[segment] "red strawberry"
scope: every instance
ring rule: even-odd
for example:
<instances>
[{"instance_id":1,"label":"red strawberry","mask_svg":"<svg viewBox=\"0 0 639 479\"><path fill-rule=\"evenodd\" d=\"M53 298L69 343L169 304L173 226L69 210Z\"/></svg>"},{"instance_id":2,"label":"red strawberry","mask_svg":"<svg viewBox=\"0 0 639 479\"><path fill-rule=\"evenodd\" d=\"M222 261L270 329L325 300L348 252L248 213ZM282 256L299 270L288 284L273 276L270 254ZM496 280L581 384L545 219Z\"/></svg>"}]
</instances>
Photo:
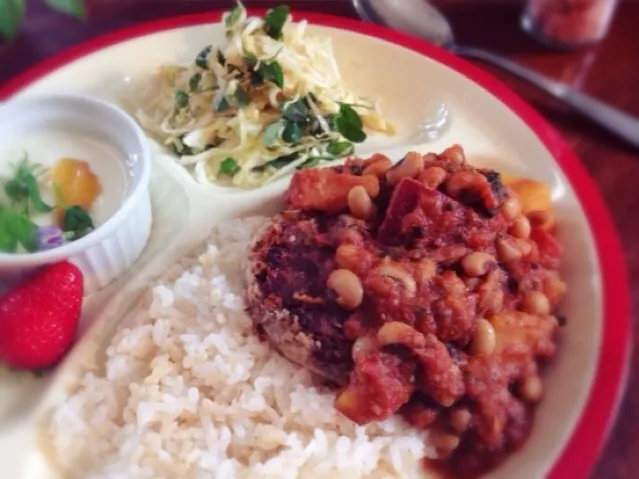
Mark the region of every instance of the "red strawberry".
<instances>
[{"instance_id":1,"label":"red strawberry","mask_svg":"<svg viewBox=\"0 0 639 479\"><path fill-rule=\"evenodd\" d=\"M76 331L81 312L83 295L83 279L81 271L74 265L66 261L43 267L32 276L11 289L0 298L0 360L10 366L25 369L43 369L52 366L61 360L72 344Z\"/></svg>"}]
</instances>

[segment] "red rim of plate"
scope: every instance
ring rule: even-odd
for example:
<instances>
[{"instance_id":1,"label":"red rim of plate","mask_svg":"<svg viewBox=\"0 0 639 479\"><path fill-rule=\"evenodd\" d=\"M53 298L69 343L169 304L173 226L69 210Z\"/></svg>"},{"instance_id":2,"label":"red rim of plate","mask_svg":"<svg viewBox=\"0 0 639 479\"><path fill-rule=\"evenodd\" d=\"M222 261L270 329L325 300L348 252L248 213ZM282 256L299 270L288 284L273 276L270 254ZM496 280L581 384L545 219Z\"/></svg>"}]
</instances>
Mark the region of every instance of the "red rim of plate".
<instances>
[{"instance_id":1,"label":"red rim of plate","mask_svg":"<svg viewBox=\"0 0 639 479\"><path fill-rule=\"evenodd\" d=\"M344 29L383 39L425 55L449 67L480 85L505 104L523 120L543 142L572 185L587 217L595 242L603 283L603 313L604 321L597 368L586 405L570 439L548 475L552 479L578 478L587 477L604 443L619 406L626 380L630 346L629 292L621 246L613 223L595 184L577 158L556 130L530 106L496 78L467 62L440 48L421 40L381 26L348 18L316 13L295 12L296 17L307 19L311 23ZM5 83L0 89L0 99L6 99L32 83L52 73L57 69L82 57L114 44L164 30L219 21L221 13L216 11L165 18L132 25L97 37L67 49L39 63ZM264 14L259 10L251 10L255 14Z\"/></svg>"}]
</instances>

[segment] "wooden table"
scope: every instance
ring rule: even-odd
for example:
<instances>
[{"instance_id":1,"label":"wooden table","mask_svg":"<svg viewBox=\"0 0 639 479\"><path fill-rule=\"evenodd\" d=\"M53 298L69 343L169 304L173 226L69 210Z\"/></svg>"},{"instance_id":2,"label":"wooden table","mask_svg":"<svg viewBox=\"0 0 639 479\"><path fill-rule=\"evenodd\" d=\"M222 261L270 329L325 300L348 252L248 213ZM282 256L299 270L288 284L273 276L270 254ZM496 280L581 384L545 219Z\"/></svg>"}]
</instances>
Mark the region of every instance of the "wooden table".
<instances>
[{"instance_id":1,"label":"wooden table","mask_svg":"<svg viewBox=\"0 0 639 479\"><path fill-rule=\"evenodd\" d=\"M517 1L439 0L453 22L459 40L469 44L488 47L548 75L576 86L634 114L639 116L639 57L636 49L639 44L639 1L623 2L608 36L598 47L575 53L556 53L545 50L527 38L518 27L520 5ZM527 85L498 70L486 67L540 110L563 134L596 180L614 218L625 248L633 303L633 319L639 309L639 239L639 220L635 215L639 210L639 151L633 150ZM89 20L83 23L52 13L38 2L30 2L28 15L20 36L11 44L0 44L0 83L40 60L68 46L96 35L130 23L174 14L225 8L232 2L212 0L89 0ZM632 374L619 417L592 477L604 479L629 479L639 477L639 375ZM292 8L355 16L349 0L288 0ZM268 0L248 0L246 5L266 7L276 3ZM639 348L632 355L632 372L639 368ZM634 320L634 343L639 343L639 323Z\"/></svg>"}]
</instances>

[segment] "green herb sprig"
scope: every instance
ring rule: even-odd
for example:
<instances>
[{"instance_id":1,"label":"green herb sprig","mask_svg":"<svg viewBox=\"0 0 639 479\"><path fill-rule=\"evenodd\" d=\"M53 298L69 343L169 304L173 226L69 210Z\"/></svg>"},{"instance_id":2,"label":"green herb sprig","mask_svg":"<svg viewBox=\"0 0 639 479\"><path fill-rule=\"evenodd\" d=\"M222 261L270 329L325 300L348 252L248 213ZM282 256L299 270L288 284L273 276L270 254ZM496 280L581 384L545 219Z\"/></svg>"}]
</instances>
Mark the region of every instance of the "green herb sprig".
<instances>
[{"instance_id":1,"label":"green herb sprig","mask_svg":"<svg viewBox=\"0 0 639 479\"><path fill-rule=\"evenodd\" d=\"M14 210L5 205L0 205L0 251L7 253L16 253L19 244L28 252L34 252L37 248L37 225L26 216L20 212Z\"/></svg>"},{"instance_id":2,"label":"green herb sprig","mask_svg":"<svg viewBox=\"0 0 639 479\"><path fill-rule=\"evenodd\" d=\"M30 218L32 212L41 213L50 213L54 208L43 201L35 174L38 165L30 164L26 153L24 157L14 165L11 177L4 182L4 192L10 205L0 204L0 251L7 253L15 253L20 245L28 252L36 251L38 246L38 226Z\"/></svg>"},{"instance_id":3,"label":"green herb sprig","mask_svg":"<svg viewBox=\"0 0 639 479\"><path fill-rule=\"evenodd\" d=\"M46 213L52 211L53 208L45 203L42 199L37 181L34 172L38 165L30 165L26 156L14 167L13 176L5 183L4 188L5 193L10 202L12 207L19 210L24 215L29 216L30 208L39 213Z\"/></svg>"}]
</instances>

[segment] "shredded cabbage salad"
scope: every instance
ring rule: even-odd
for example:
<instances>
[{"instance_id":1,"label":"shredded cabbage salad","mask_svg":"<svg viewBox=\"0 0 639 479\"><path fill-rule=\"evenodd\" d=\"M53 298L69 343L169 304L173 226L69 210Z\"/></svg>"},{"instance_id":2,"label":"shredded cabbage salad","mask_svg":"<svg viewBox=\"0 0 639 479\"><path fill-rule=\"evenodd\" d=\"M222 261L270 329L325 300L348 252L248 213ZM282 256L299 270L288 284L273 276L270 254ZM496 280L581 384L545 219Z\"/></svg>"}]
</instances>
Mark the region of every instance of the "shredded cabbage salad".
<instances>
[{"instance_id":1,"label":"shredded cabbage salad","mask_svg":"<svg viewBox=\"0 0 639 479\"><path fill-rule=\"evenodd\" d=\"M366 140L365 130L394 134L394 127L382 117L376 104L346 90L334 55L330 38L307 36L307 21L292 24L288 7L282 5L269 10L263 18L247 16L247 10L240 3L222 16L227 42L219 48L208 46L199 53L192 64L161 66L160 73L161 90L151 103L137 112L137 117L144 128L174 150L181 165L189 168L200 183L207 184L221 182L240 187L255 187L294 170L351 155L355 144Z\"/></svg>"}]
</instances>

